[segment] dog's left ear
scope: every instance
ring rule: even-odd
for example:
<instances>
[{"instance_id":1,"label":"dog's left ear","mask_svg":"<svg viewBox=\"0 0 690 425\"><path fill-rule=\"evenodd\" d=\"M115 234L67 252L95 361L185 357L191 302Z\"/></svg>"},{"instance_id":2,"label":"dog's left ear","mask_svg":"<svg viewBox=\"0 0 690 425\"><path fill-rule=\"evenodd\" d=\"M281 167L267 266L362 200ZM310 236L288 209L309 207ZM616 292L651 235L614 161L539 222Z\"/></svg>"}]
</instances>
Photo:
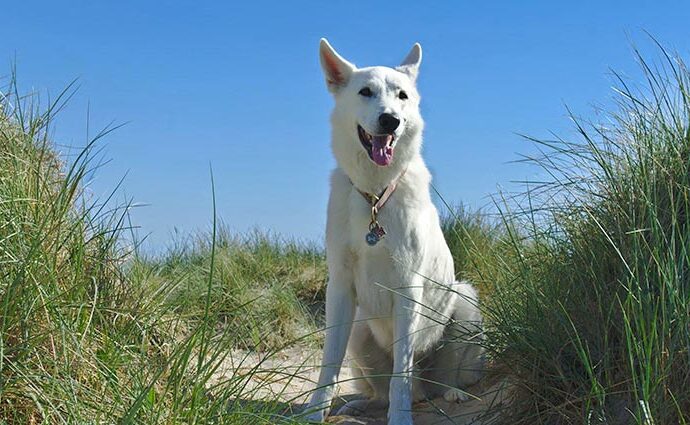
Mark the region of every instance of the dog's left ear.
<instances>
[{"instance_id":1,"label":"dog's left ear","mask_svg":"<svg viewBox=\"0 0 690 425\"><path fill-rule=\"evenodd\" d=\"M422 57L422 51L420 43L415 43L411 50L401 64L395 69L406 74L414 81L417 77Z\"/></svg>"}]
</instances>

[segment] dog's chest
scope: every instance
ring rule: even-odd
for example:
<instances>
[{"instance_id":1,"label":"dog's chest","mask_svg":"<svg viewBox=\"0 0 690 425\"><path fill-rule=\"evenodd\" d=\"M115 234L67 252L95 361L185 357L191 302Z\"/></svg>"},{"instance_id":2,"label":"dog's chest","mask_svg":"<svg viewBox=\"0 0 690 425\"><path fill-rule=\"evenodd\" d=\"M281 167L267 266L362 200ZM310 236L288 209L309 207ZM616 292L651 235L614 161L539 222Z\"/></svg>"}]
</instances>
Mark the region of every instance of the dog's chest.
<instances>
[{"instance_id":1,"label":"dog's chest","mask_svg":"<svg viewBox=\"0 0 690 425\"><path fill-rule=\"evenodd\" d=\"M379 242L372 246L365 240L370 228L372 217L370 208L363 199L358 199L361 195L355 191L351 200L348 229L350 247L353 252L353 269L357 302L361 309L372 314L387 316L392 314L393 302L395 288L400 286L395 262L391 254L391 244L396 242L397 233L402 231L399 211L394 210L398 207L396 200L389 201L378 215L378 223L387 233Z\"/></svg>"}]
</instances>

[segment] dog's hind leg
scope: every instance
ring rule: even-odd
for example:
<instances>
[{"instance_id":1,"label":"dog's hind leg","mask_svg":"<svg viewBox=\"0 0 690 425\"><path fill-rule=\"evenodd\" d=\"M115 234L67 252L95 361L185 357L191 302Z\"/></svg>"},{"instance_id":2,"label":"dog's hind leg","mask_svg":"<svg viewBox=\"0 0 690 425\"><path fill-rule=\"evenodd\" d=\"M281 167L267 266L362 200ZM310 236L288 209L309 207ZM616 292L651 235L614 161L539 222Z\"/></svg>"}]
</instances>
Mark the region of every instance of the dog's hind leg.
<instances>
[{"instance_id":1,"label":"dog's hind leg","mask_svg":"<svg viewBox=\"0 0 690 425\"><path fill-rule=\"evenodd\" d=\"M464 401L470 397L465 390L481 378L483 370L483 357L482 349L478 345L456 342L445 338L438 343L441 344L431 356L427 366L422 375L425 380L425 389L430 397L442 396L448 401Z\"/></svg>"},{"instance_id":2,"label":"dog's hind leg","mask_svg":"<svg viewBox=\"0 0 690 425\"><path fill-rule=\"evenodd\" d=\"M476 307L476 301L470 297L475 296L473 291L468 290L467 299L459 299L451 322L447 326L434 352L429 355L426 369L423 375L427 380L425 385L430 396L436 396L443 395L447 401L463 401L469 397L465 390L480 379L484 371L484 350L482 343L484 338L482 329L481 316ZM469 287L462 288L461 284L460 294Z\"/></svg>"},{"instance_id":3,"label":"dog's hind leg","mask_svg":"<svg viewBox=\"0 0 690 425\"><path fill-rule=\"evenodd\" d=\"M338 411L339 415L357 416L362 414L366 411L382 409L387 407L390 376L392 369L392 359L389 353L378 345L365 319L357 314L350 338L348 348L356 390L370 398L363 400L354 400L347 403Z\"/></svg>"}]
</instances>

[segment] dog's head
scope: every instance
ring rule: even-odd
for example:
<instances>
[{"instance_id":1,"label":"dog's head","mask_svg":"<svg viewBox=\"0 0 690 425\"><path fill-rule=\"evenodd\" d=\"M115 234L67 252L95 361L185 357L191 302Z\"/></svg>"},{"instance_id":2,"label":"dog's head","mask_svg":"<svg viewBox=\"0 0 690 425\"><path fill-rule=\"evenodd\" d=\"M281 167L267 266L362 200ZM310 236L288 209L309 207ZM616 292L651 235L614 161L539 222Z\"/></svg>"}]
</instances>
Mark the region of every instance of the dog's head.
<instances>
[{"instance_id":1,"label":"dog's head","mask_svg":"<svg viewBox=\"0 0 690 425\"><path fill-rule=\"evenodd\" d=\"M419 96L415 83L422 55L420 44L415 44L401 65L395 68L381 66L362 68L358 68L340 56L324 38L320 41L320 61L325 75L328 88L335 98L335 106L332 117L334 136L334 152L339 163L355 161L369 167L388 167L395 164L400 166L408 161L420 150L421 141L420 134L423 124L419 111Z\"/></svg>"}]
</instances>

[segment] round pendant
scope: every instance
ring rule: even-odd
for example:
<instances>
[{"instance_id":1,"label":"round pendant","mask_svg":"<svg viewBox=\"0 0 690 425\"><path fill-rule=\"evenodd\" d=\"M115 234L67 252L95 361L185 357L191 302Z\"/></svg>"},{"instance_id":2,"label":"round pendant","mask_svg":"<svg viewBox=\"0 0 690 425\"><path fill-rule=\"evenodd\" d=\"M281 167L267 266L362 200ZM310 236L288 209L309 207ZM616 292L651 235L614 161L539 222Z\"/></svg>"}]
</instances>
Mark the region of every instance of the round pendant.
<instances>
[{"instance_id":1,"label":"round pendant","mask_svg":"<svg viewBox=\"0 0 690 425\"><path fill-rule=\"evenodd\" d=\"M372 232L367 233L365 238L368 245L373 246L377 244L379 242L380 238L377 234L372 231Z\"/></svg>"}]
</instances>

